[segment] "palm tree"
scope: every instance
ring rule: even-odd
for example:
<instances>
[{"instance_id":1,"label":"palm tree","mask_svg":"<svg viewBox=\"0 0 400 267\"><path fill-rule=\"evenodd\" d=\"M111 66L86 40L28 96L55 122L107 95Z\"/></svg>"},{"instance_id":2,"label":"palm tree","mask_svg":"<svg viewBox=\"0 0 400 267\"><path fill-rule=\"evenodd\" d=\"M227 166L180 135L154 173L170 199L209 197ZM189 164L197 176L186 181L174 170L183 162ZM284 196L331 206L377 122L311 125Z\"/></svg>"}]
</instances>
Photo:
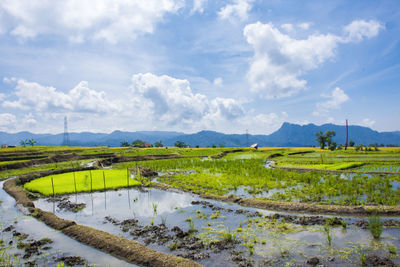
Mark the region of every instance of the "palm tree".
<instances>
[{"instance_id":1,"label":"palm tree","mask_svg":"<svg viewBox=\"0 0 400 267\"><path fill-rule=\"evenodd\" d=\"M34 146L35 143L38 143L32 138L27 142L32 146Z\"/></svg>"},{"instance_id":2,"label":"palm tree","mask_svg":"<svg viewBox=\"0 0 400 267\"><path fill-rule=\"evenodd\" d=\"M25 147L28 142L28 139L24 139L26 140L22 140L18 143L22 146Z\"/></svg>"}]
</instances>

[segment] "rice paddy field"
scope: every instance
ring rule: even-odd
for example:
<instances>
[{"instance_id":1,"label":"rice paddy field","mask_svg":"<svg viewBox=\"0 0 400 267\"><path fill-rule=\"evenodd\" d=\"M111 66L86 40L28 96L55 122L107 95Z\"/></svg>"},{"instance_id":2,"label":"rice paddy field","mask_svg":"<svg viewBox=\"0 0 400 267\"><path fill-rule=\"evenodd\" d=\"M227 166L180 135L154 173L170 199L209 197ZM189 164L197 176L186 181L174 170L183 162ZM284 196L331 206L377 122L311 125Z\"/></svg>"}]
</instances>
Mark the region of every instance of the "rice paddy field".
<instances>
[{"instance_id":1,"label":"rice paddy field","mask_svg":"<svg viewBox=\"0 0 400 267\"><path fill-rule=\"evenodd\" d=\"M317 148L261 148L257 150L248 148L112 148L30 147L5 149L0 149L0 179L5 180L20 176L17 186L30 197L34 199L34 206L64 219L126 239L135 241L147 247L166 254L185 258L205 266L370 266L395 266L400 264L400 148L380 148L376 151L358 151L354 149L330 151ZM7 266L34 261L43 262L40 254L23 256L23 246L2 245L0 259L9 261ZM2 221L13 221L2 209ZM96 264L94 257L89 255L85 264ZM7 202L10 196L2 190L2 200ZM63 252L76 251L64 246ZM42 230L41 235L46 238L46 230ZM353 213L343 212L347 209L352 209ZM292 207L308 207L298 210ZM1 243L7 242L4 236ZM50 262L55 266L60 263Z\"/></svg>"}]
</instances>

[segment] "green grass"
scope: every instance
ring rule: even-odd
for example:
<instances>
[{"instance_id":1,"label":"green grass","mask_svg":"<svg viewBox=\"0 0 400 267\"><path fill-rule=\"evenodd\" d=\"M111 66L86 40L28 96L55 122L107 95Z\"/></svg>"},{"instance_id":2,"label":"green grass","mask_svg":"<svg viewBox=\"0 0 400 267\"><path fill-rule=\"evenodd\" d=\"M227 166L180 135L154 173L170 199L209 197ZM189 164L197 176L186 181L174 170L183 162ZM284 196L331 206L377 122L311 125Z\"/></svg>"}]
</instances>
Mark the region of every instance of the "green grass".
<instances>
[{"instance_id":1,"label":"green grass","mask_svg":"<svg viewBox=\"0 0 400 267\"><path fill-rule=\"evenodd\" d=\"M249 192L267 192L271 190L280 189L267 198L271 200L284 201L296 201L308 203L347 205L400 205L400 189L394 190L390 182L400 181L400 176L395 175L385 176L376 176L369 177L361 175L356 175L350 179L339 174L320 173L312 171L304 172L292 171L277 169L268 169L264 167L265 160L256 158L246 159L223 159L204 160L197 158L182 158L165 160L119 163L112 167L116 169L121 169L131 168L137 165L145 166L167 174L157 179L161 182L166 183L175 187L201 194L209 194L224 195L242 186L250 187ZM347 163L340 163L344 167L348 167ZM191 171L190 174L181 171Z\"/></svg>"},{"instance_id":2,"label":"green grass","mask_svg":"<svg viewBox=\"0 0 400 267\"><path fill-rule=\"evenodd\" d=\"M72 173L67 173L43 177L32 181L24 185L24 188L32 192L37 192L47 196L53 195L51 178L53 178L54 188L55 194L62 194L75 193L74 175L75 173L76 185L76 192L90 192L91 187L93 191L104 189L103 171L104 172L106 189L113 189L127 187L127 170L93 170L91 171L83 171ZM129 186L135 186L140 185L140 182L129 178ZM92 176L92 184L91 182L91 178Z\"/></svg>"},{"instance_id":3,"label":"green grass","mask_svg":"<svg viewBox=\"0 0 400 267\"><path fill-rule=\"evenodd\" d=\"M333 170L345 170L359 167L364 165L366 163L358 162L337 162L339 163L323 164L303 164L283 163L278 163L275 165L279 167L290 168L295 168L312 169Z\"/></svg>"}]
</instances>

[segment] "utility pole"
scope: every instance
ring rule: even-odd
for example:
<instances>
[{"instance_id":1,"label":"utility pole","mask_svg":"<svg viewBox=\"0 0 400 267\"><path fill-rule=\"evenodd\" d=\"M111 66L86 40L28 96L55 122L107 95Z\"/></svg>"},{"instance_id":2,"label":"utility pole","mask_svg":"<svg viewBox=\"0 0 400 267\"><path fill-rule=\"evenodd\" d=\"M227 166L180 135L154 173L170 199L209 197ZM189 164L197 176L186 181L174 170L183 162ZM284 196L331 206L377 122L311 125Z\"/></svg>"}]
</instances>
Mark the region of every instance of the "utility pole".
<instances>
[{"instance_id":1,"label":"utility pole","mask_svg":"<svg viewBox=\"0 0 400 267\"><path fill-rule=\"evenodd\" d=\"M348 121L346 118L346 139L345 146L345 150L347 150L348 144Z\"/></svg>"},{"instance_id":2,"label":"utility pole","mask_svg":"<svg viewBox=\"0 0 400 267\"><path fill-rule=\"evenodd\" d=\"M69 146L70 144L70 140L68 130L67 120L67 116L65 116L64 119L64 131L63 142L63 146Z\"/></svg>"}]
</instances>

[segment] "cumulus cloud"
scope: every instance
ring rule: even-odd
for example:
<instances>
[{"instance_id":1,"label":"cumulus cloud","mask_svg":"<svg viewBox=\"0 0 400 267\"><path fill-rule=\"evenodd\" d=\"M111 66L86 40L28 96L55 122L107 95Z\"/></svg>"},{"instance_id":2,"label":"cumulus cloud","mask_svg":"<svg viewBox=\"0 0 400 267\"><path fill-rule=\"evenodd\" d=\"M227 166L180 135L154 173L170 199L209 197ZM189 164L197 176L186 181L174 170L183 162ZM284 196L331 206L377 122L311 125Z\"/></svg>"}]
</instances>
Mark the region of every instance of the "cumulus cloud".
<instances>
[{"instance_id":1,"label":"cumulus cloud","mask_svg":"<svg viewBox=\"0 0 400 267\"><path fill-rule=\"evenodd\" d=\"M103 39L109 42L114 43L123 39L135 38L139 34L153 32L156 24L161 21L167 13L176 13L184 4L184 0L149 0L145 1L139 0L133 0L129 1L121 0L112 1L104 0L88 0L83 2L78 0L52 1L7 0L0 1L0 12L10 22L5 31L11 34L24 39L29 38L33 38L41 34L45 34L66 35L66 38L72 41L81 42L86 39Z\"/></svg>"},{"instance_id":2,"label":"cumulus cloud","mask_svg":"<svg viewBox=\"0 0 400 267\"><path fill-rule=\"evenodd\" d=\"M0 129L5 130L9 130L6 128L11 127L13 127L14 126L16 122L16 118L13 114L7 113L0 113Z\"/></svg>"},{"instance_id":3,"label":"cumulus cloud","mask_svg":"<svg viewBox=\"0 0 400 267\"><path fill-rule=\"evenodd\" d=\"M202 13L204 12L204 9L207 3L207 0L193 0L193 6L190 12L192 14L197 12L201 14Z\"/></svg>"},{"instance_id":4,"label":"cumulus cloud","mask_svg":"<svg viewBox=\"0 0 400 267\"><path fill-rule=\"evenodd\" d=\"M198 125L208 120L233 119L243 114L242 106L236 100L227 98L218 98L210 100L203 94L194 94L191 89L189 81L175 78L165 75L159 76L149 73L144 74L136 74L132 76L132 81L131 90L135 106L139 109L145 109L147 114L151 116L152 119L168 125L172 125L183 124L181 125L194 124Z\"/></svg>"},{"instance_id":5,"label":"cumulus cloud","mask_svg":"<svg viewBox=\"0 0 400 267\"><path fill-rule=\"evenodd\" d=\"M2 105L9 108L15 108L25 110L34 110L38 112L63 112L67 111L82 112L87 112L102 113L117 110L116 105L107 100L104 92L100 92L90 89L87 82L83 81L67 93L62 92L51 86L44 86L34 82L29 82L22 79L15 80L16 84L14 92L17 98L15 101L4 101Z\"/></svg>"},{"instance_id":6,"label":"cumulus cloud","mask_svg":"<svg viewBox=\"0 0 400 267\"><path fill-rule=\"evenodd\" d=\"M250 11L252 7L251 2L253 2L253 0L234 0L232 4L229 4L221 8L222 9L218 12L218 16L222 19L227 19L229 20L238 19L242 21L247 20L248 16L248 14Z\"/></svg>"},{"instance_id":7,"label":"cumulus cloud","mask_svg":"<svg viewBox=\"0 0 400 267\"><path fill-rule=\"evenodd\" d=\"M378 34L381 28L379 23L374 21L356 21L344 27L345 36L340 36L332 34L313 34L304 39L299 40L291 37L287 34L283 33L271 23L265 24L259 22L247 25L244 29L244 34L248 43L252 45L254 50L254 54L247 76L252 91L262 94L265 98L275 98L288 97L302 90L306 89L307 81L299 78L309 71L317 68L327 60L331 59L335 56L336 48L340 43L356 42L364 37L370 38Z\"/></svg>"},{"instance_id":8,"label":"cumulus cloud","mask_svg":"<svg viewBox=\"0 0 400 267\"><path fill-rule=\"evenodd\" d=\"M343 90L338 87L332 91L330 96L326 97L329 98L327 101L321 102L316 104L316 111L312 114L317 115L322 115L326 114L331 110L339 109L343 103L348 102L349 98L345 93Z\"/></svg>"},{"instance_id":9,"label":"cumulus cloud","mask_svg":"<svg viewBox=\"0 0 400 267\"><path fill-rule=\"evenodd\" d=\"M361 41L365 38L371 38L377 36L380 30L384 29L384 27L380 22L373 20L368 21L362 20L357 20L344 27L343 31L344 31L345 35L343 39L344 42L357 42Z\"/></svg>"}]
</instances>

